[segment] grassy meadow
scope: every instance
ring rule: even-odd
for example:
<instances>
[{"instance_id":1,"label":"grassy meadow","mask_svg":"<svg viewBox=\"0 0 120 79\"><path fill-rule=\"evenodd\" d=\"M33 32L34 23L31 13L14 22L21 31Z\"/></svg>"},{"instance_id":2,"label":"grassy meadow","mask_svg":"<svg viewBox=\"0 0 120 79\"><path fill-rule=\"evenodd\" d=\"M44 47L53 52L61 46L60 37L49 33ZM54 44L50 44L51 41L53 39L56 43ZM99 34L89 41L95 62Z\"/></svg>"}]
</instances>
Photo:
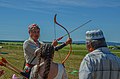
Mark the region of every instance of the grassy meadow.
<instances>
[{"instance_id":1,"label":"grassy meadow","mask_svg":"<svg viewBox=\"0 0 120 79\"><path fill-rule=\"evenodd\" d=\"M65 61L65 66L69 79L78 79L78 72L80 64L83 58L87 53L87 51L85 45L80 45L72 44L72 48L73 50L70 56L66 62ZM14 66L21 70L23 70L23 66L24 60L23 54L22 43L0 43L0 46L2 46L4 47L0 49L0 52L7 53L9 54L1 54L0 56L4 57L4 58ZM69 51L69 45L59 51L55 52L54 61L60 63L61 63L61 60L63 60ZM4 69L5 70L5 74L1 77L0 78L1 79L11 79L12 75L15 74L18 76L19 76L19 75L5 67L1 66L0 69ZM119 56L120 56L120 50L110 50L114 53Z\"/></svg>"}]
</instances>

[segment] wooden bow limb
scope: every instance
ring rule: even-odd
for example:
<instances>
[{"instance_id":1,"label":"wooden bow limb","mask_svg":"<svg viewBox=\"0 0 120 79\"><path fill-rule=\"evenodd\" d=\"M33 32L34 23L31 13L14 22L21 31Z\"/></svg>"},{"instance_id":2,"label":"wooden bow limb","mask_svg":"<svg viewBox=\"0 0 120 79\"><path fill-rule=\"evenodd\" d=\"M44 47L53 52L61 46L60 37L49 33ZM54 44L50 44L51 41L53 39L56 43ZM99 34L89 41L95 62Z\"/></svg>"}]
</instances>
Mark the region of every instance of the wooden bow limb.
<instances>
[{"instance_id":1,"label":"wooden bow limb","mask_svg":"<svg viewBox=\"0 0 120 79\"><path fill-rule=\"evenodd\" d=\"M15 69L14 69L13 65L12 67L9 65L3 62L0 62L0 66L4 66L4 67L8 68L8 69L13 71L21 76L22 76L27 79L26 77L21 74L21 72L20 72Z\"/></svg>"},{"instance_id":2,"label":"wooden bow limb","mask_svg":"<svg viewBox=\"0 0 120 79\"><path fill-rule=\"evenodd\" d=\"M67 32L68 38L70 38L70 34L66 28L57 22L56 18L57 14L55 14L54 19L54 23L58 25L62 28ZM62 61L63 66L65 62L69 57L72 51L72 45L70 43L70 48L68 53L66 57L65 57ZM64 36L63 36L59 38L58 37L57 41L61 40Z\"/></svg>"},{"instance_id":3,"label":"wooden bow limb","mask_svg":"<svg viewBox=\"0 0 120 79\"><path fill-rule=\"evenodd\" d=\"M70 48L69 52L65 58L66 59L62 60L62 61L63 66L65 62L69 57L72 51L72 47L70 43Z\"/></svg>"},{"instance_id":4,"label":"wooden bow limb","mask_svg":"<svg viewBox=\"0 0 120 79\"><path fill-rule=\"evenodd\" d=\"M5 67L13 71L18 74L20 73L8 65L2 62L0 62L0 65Z\"/></svg>"},{"instance_id":5,"label":"wooden bow limb","mask_svg":"<svg viewBox=\"0 0 120 79\"><path fill-rule=\"evenodd\" d=\"M0 61L0 66L3 66L9 69L22 76L27 79L26 77L21 74L22 71L17 68L7 61L5 58L1 57L2 59Z\"/></svg>"},{"instance_id":6,"label":"wooden bow limb","mask_svg":"<svg viewBox=\"0 0 120 79\"><path fill-rule=\"evenodd\" d=\"M16 71L18 72L22 72L22 71L15 67L4 58L2 56L2 62L11 67Z\"/></svg>"}]
</instances>

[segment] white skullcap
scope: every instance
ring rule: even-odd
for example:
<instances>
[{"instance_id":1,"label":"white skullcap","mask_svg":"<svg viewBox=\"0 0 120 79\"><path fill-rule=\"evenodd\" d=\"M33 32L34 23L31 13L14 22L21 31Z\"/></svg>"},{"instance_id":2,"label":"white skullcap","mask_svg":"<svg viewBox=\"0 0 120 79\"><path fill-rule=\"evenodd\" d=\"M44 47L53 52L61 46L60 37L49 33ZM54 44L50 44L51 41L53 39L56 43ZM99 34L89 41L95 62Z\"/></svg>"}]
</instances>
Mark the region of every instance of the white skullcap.
<instances>
[{"instance_id":1,"label":"white skullcap","mask_svg":"<svg viewBox=\"0 0 120 79\"><path fill-rule=\"evenodd\" d=\"M86 40L96 40L104 38L103 32L100 30L90 30L92 31L87 31L86 34Z\"/></svg>"}]
</instances>

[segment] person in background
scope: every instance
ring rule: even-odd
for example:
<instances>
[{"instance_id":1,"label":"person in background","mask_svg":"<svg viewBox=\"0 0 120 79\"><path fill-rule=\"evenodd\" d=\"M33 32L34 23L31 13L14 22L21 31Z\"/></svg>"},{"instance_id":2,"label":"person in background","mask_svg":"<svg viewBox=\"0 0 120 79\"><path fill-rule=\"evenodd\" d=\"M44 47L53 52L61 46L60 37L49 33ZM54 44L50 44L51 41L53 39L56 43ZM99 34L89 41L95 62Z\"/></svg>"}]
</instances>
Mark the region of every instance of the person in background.
<instances>
[{"instance_id":1,"label":"person in background","mask_svg":"<svg viewBox=\"0 0 120 79\"><path fill-rule=\"evenodd\" d=\"M29 39L25 40L23 44L24 55L25 61L25 66L22 68L24 68L24 72L28 72L26 73L30 74L30 71L33 66L37 64L38 64L38 57L33 55L35 54L34 53L36 49L40 48L41 45L44 44L44 43L38 40L40 36L40 29L38 25L36 24L32 24L28 26ZM65 43L62 44L58 46L57 44L58 44L56 40L53 41L52 44L54 47L55 51L59 51L58 50L63 48L65 46L71 43L72 41L72 39L70 38L68 38ZM26 74L22 73L20 73L24 75Z\"/></svg>"},{"instance_id":2,"label":"person in background","mask_svg":"<svg viewBox=\"0 0 120 79\"><path fill-rule=\"evenodd\" d=\"M39 60L39 63L33 67L31 71L30 78L28 79L68 79L64 66L62 64L53 62L54 54L54 49L53 45L49 44L43 44L40 48L35 51L35 55L38 56Z\"/></svg>"},{"instance_id":3,"label":"person in background","mask_svg":"<svg viewBox=\"0 0 120 79\"><path fill-rule=\"evenodd\" d=\"M86 34L86 45L87 49L89 52L83 59L80 65L79 72L79 79L120 79L120 58L115 55L112 53L110 51L107 46L104 35L103 34L102 30L89 30L91 31L87 31Z\"/></svg>"},{"instance_id":4,"label":"person in background","mask_svg":"<svg viewBox=\"0 0 120 79\"><path fill-rule=\"evenodd\" d=\"M0 69L0 78L3 74L4 76L5 71Z\"/></svg>"}]
</instances>

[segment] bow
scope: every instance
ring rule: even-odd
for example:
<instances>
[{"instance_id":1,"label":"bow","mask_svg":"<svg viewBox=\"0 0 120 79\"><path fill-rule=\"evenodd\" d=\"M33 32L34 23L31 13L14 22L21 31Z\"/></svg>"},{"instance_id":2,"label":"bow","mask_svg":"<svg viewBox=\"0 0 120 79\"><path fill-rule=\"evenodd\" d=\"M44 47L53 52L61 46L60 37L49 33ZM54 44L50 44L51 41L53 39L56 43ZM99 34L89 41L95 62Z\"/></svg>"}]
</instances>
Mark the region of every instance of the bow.
<instances>
[{"instance_id":1,"label":"bow","mask_svg":"<svg viewBox=\"0 0 120 79\"><path fill-rule=\"evenodd\" d=\"M10 63L4 58L0 55L0 66L3 66L9 69L22 76L25 78L28 78L26 77L20 73L22 72L22 71L18 69L18 68L14 66Z\"/></svg>"},{"instance_id":2,"label":"bow","mask_svg":"<svg viewBox=\"0 0 120 79\"><path fill-rule=\"evenodd\" d=\"M56 21L56 18L57 14L55 14L54 19L54 23L58 25L64 29L67 33L67 34L70 39L70 34L67 29ZM72 47L70 43L70 49L66 57L62 60L62 64L66 63L65 62L69 57L72 51ZM57 41L61 40L63 37L63 36L59 38L58 37Z\"/></svg>"}]
</instances>

